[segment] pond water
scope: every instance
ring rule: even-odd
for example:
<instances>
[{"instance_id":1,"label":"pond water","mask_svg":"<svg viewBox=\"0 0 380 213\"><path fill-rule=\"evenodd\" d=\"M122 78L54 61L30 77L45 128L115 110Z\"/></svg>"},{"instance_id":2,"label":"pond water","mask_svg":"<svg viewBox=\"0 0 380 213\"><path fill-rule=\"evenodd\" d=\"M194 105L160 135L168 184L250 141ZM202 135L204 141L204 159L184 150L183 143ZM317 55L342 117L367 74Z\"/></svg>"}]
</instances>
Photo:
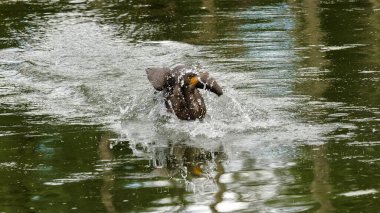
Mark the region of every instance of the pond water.
<instances>
[{"instance_id":1,"label":"pond water","mask_svg":"<svg viewBox=\"0 0 380 213\"><path fill-rule=\"evenodd\" d=\"M291 1L163 0L70 0L2 0L0 7L0 212L361 212L377 212L380 206L380 3L376 0L330 1ZM181 121L166 111L161 99L146 78L145 68L153 66L173 67L179 64L189 64L209 72L225 90L222 97L203 91L208 113L203 121Z\"/></svg>"}]
</instances>

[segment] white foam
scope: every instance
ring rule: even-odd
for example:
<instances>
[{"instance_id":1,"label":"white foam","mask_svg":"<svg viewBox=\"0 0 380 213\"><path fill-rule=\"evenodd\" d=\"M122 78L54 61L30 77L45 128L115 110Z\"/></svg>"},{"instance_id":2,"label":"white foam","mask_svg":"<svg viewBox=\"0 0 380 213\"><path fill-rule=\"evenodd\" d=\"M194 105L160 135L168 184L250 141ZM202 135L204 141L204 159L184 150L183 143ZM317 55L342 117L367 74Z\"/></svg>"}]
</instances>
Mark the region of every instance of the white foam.
<instances>
[{"instance_id":1,"label":"white foam","mask_svg":"<svg viewBox=\"0 0 380 213\"><path fill-rule=\"evenodd\" d=\"M348 197L362 196L365 195L374 194L378 193L378 191L374 189L368 189L366 190L362 190L352 191L344 193L338 194L340 195Z\"/></svg>"}]
</instances>

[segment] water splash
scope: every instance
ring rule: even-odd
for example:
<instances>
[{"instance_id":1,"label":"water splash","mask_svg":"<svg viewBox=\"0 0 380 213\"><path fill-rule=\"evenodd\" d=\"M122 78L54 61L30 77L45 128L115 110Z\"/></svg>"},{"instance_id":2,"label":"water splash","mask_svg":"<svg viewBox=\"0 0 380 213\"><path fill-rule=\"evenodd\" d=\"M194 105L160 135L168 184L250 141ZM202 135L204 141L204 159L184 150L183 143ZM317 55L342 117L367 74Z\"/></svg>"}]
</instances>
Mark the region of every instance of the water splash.
<instances>
[{"instance_id":1,"label":"water splash","mask_svg":"<svg viewBox=\"0 0 380 213\"><path fill-rule=\"evenodd\" d=\"M252 122L253 117L255 119L259 116L255 110L247 112L234 96L234 91L226 91L225 95L218 97L208 92L202 92L206 102L207 112L205 119L193 121L183 121L178 119L174 114L167 112L161 94L145 91L135 96L129 98L129 102L126 103L126 107L121 107L121 131L125 131L129 140L137 141L141 141L140 135L146 135L147 131L145 129L149 130L151 136L150 140L155 142L159 138L166 140L180 140L181 138L186 140L213 139L223 138L227 134L235 134L246 133L253 130L258 127L256 123ZM143 128L134 128L137 126L141 127L146 126ZM150 138L146 138L148 143Z\"/></svg>"}]
</instances>

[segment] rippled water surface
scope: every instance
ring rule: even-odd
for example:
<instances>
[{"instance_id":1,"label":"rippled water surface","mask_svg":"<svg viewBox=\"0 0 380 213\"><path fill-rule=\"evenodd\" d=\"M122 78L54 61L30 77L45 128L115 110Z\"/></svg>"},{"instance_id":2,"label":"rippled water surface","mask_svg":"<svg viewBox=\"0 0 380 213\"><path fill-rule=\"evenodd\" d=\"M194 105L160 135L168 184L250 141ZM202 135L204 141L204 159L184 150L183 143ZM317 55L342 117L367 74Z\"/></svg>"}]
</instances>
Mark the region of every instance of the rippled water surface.
<instances>
[{"instance_id":1,"label":"rippled water surface","mask_svg":"<svg viewBox=\"0 0 380 213\"><path fill-rule=\"evenodd\" d=\"M380 14L380 2L375 0L333 1L266 1L186 0L176 1L54 0L2 0L0 7L0 212L260 212L377 212L380 207ZM211 73L224 89L224 95L220 97L208 92L202 92L208 111L203 121L181 121L166 111L160 94L156 94L146 77L145 68L152 66L173 66L188 63Z\"/></svg>"}]
</instances>

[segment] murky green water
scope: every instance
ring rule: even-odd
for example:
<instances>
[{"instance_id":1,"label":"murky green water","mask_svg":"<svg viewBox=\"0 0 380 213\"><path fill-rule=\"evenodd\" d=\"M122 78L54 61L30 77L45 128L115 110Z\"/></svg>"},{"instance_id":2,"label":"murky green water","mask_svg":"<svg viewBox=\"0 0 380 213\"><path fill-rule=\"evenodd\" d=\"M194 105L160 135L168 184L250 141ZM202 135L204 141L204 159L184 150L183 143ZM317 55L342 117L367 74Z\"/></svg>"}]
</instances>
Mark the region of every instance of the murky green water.
<instances>
[{"instance_id":1,"label":"murky green water","mask_svg":"<svg viewBox=\"0 0 380 213\"><path fill-rule=\"evenodd\" d=\"M196 0L187 1L57 0L1 0L0 8L0 212L299 212L379 212L380 201L380 2L376 0L346 1L254 1ZM145 68L151 66L173 66L180 63L194 64L211 73L224 88L225 94L219 98L212 94L204 93L209 115L202 121L188 122L178 120L167 112L145 76Z\"/></svg>"}]
</instances>

